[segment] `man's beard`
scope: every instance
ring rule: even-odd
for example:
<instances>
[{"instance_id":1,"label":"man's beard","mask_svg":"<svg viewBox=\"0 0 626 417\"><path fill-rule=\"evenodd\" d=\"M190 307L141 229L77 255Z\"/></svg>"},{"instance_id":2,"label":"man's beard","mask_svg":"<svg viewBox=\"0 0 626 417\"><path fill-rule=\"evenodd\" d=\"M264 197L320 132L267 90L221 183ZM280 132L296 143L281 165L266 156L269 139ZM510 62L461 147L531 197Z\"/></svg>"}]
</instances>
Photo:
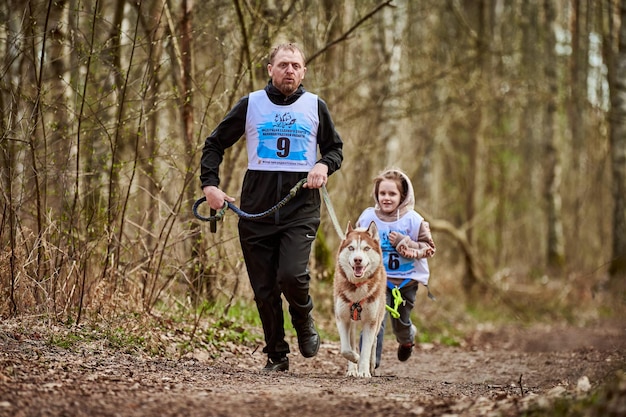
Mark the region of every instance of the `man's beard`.
<instances>
[{"instance_id":1,"label":"man's beard","mask_svg":"<svg viewBox=\"0 0 626 417\"><path fill-rule=\"evenodd\" d=\"M277 86L279 90L283 95L288 96L292 95L297 89L297 86L293 83L284 83Z\"/></svg>"}]
</instances>

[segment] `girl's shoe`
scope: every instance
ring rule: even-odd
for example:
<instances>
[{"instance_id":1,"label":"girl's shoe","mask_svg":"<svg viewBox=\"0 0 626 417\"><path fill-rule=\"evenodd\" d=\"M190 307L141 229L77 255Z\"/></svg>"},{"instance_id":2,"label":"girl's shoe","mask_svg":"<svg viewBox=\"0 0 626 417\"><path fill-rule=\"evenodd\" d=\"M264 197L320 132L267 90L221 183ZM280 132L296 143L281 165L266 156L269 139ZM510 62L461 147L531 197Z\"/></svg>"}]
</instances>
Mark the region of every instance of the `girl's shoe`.
<instances>
[{"instance_id":1,"label":"girl's shoe","mask_svg":"<svg viewBox=\"0 0 626 417\"><path fill-rule=\"evenodd\" d=\"M414 345L414 343L408 343L404 344L400 344L398 348L397 354L398 360L403 362L408 360L410 357L412 353L412 349Z\"/></svg>"}]
</instances>

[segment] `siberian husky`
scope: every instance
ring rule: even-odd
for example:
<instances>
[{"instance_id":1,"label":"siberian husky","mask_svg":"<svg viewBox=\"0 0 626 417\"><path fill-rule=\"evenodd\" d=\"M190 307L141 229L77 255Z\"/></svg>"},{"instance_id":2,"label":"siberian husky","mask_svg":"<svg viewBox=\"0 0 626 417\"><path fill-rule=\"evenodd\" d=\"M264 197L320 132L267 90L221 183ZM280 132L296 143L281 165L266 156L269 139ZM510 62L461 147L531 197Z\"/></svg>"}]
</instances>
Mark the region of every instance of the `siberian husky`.
<instances>
[{"instance_id":1,"label":"siberian husky","mask_svg":"<svg viewBox=\"0 0 626 417\"><path fill-rule=\"evenodd\" d=\"M385 317L386 291L386 274L382 261L382 253L377 226L373 221L368 228L354 228L348 223L345 237L342 241L338 251L334 279L334 311L341 343L341 355L349 361L346 375L369 378L373 375L375 367L375 355L377 336L382 322ZM363 329L360 353L359 351L359 328Z\"/></svg>"}]
</instances>

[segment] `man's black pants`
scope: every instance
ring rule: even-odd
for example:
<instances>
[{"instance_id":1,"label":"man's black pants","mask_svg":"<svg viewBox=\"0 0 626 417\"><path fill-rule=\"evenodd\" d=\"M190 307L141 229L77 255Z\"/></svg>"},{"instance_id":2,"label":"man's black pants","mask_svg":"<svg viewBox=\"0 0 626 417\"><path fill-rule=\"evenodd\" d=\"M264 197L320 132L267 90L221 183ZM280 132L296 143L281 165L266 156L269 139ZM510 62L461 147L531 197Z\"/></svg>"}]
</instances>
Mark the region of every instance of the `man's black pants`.
<instances>
[{"instance_id":1,"label":"man's black pants","mask_svg":"<svg viewBox=\"0 0 626 417\"><path fill-rule=\"evenodd\" d=\"M308 267L312 244L321 220L313 218L300 220L281 225L262 223L243 219L239 219L239 237L249 278L263 327L266 345L263 350L270 359L275 359L290 353L289 346L285 339L284 321L281 294L283 294L289 306L289 310L294 327L299 323L305 322L313 308L313 303L309 293L310 276Z\"/></svg>"}]
</instances>

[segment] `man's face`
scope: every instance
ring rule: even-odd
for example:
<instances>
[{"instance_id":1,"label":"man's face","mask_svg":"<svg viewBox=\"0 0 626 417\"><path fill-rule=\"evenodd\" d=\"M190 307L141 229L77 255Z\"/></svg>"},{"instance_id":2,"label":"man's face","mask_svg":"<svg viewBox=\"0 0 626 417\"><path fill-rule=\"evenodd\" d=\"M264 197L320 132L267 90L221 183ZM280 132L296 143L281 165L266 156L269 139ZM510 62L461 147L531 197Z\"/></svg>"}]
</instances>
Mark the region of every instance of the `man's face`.
<instances>
[{"instance_id":1,"label":"man's face","mask_svg":"<svg viewBox=\"0 0 626 417\"><path fill-rule=\"evenodd\" d=\"M293 94L299 86L305 75L306 69L302 56L298 51L293 51L286 49L281 49L276 54L273 63L268 64L268 73L274 85L286 96Z\"/></svg>"}]
</instances>

